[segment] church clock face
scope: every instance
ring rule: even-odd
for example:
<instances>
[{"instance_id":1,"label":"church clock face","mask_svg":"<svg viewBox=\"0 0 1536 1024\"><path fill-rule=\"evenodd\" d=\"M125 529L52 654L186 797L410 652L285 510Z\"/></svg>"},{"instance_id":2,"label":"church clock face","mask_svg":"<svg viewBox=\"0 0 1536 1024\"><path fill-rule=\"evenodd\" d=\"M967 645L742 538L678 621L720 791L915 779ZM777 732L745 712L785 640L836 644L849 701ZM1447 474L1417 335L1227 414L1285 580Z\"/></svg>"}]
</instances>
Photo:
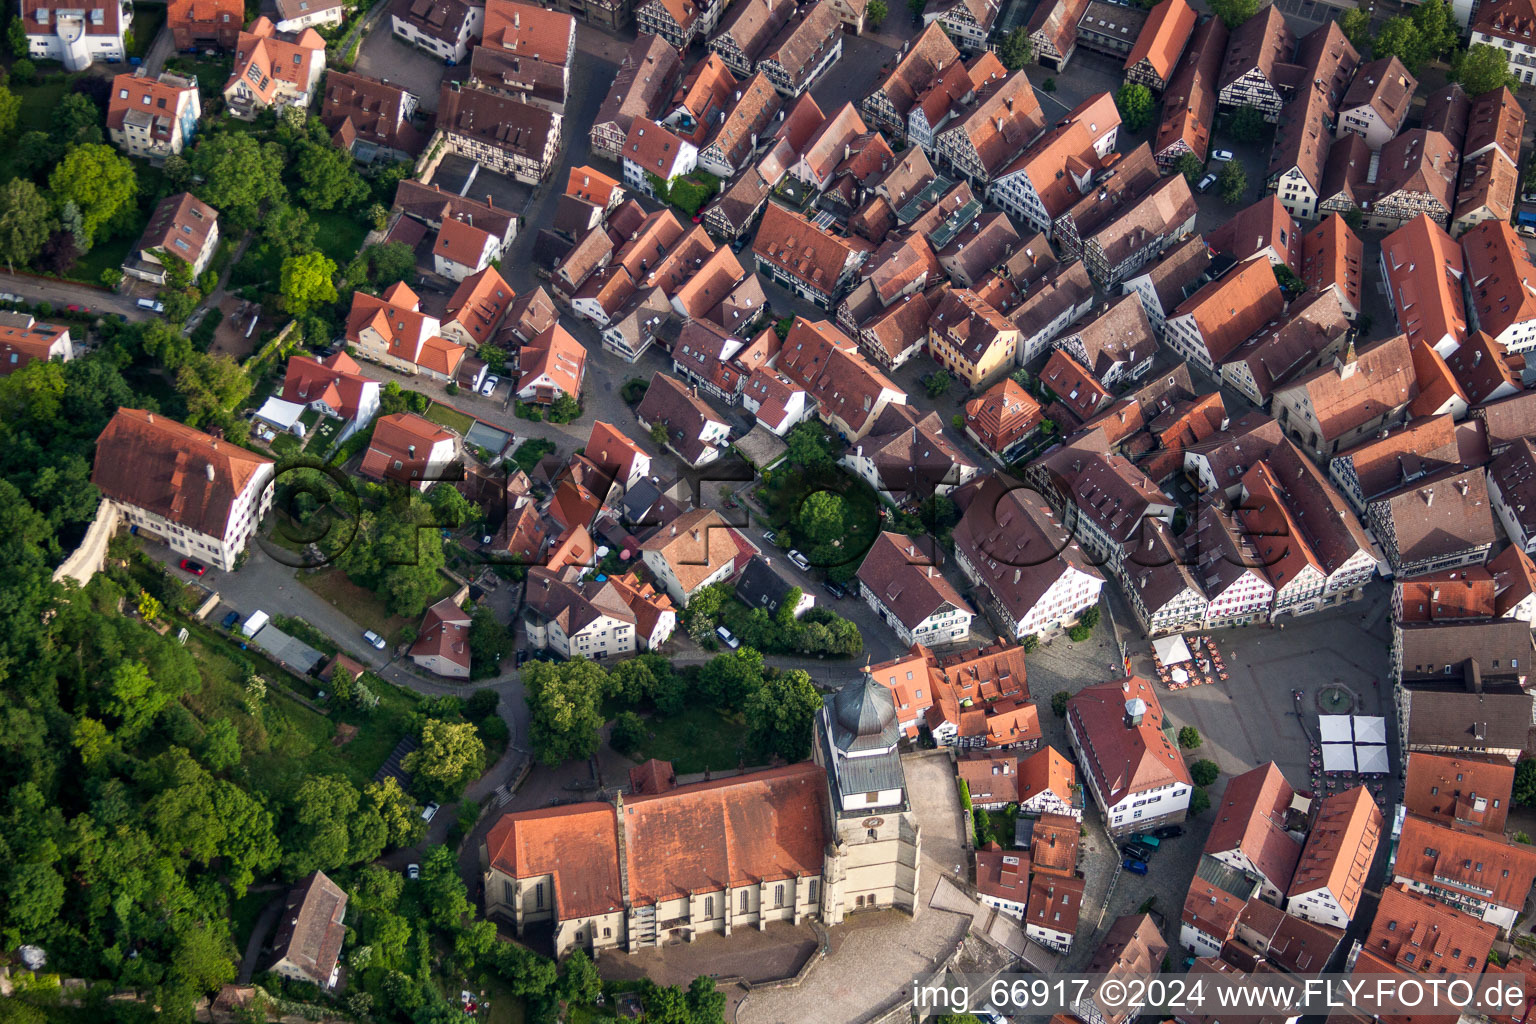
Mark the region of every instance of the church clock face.
<instances>
[{"instance_id":1,"label":"church clock face","mask_svg":"<svg viewBox=\"0 0 1536 1024\"><path fill-rule=\"evenodd\" d=\"M865 819L862 823L862 827L869 829L879 828L884 822L883 818L877 817L872 817Z\"/></svg>"}]
</instances>

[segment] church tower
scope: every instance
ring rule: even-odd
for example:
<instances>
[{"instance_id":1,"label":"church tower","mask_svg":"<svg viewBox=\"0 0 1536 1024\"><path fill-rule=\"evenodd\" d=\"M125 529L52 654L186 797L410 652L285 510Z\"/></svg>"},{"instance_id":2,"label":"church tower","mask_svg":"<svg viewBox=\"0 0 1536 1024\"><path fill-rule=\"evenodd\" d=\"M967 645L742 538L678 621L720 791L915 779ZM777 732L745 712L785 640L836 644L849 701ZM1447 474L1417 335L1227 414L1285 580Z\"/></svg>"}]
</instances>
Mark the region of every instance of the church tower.
<instances>
[{"instance_id":1,"label":"church tower","mask_svg":"<svg viewBox=\"0 0 1536 1024\"><path fill-rule=\"evenodd\" d=\"M916 912L920 835L911 807L897 744L900 735L892 691L876 682L866 669L861 679L826 697L816 722L814 757L828 776L829 843L823 869L822 919L829 924L839 924L849 911L892 908Z\"/></svg>"}]
</instances>

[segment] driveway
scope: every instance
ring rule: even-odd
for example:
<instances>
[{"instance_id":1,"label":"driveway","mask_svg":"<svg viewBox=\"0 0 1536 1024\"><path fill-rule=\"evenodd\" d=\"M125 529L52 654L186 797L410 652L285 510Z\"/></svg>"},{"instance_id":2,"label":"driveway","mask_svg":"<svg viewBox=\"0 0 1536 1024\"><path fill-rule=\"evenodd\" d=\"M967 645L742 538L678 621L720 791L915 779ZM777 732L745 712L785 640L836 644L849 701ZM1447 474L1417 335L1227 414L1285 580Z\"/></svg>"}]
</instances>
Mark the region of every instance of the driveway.
<instances>
[{"instance_id":1,"label":"driveway","mask_svg":"<svg viewBox=\"0 0 1536 1024\"><path fill-rule=\"evenodd\" d=\"M448 68L438 59L394 37L386 18L367 34L360 47L354 69L355 73L399 85L418 97L420 110L431 112L437 111L441 83Z\"/></svg>"}]
</instances>

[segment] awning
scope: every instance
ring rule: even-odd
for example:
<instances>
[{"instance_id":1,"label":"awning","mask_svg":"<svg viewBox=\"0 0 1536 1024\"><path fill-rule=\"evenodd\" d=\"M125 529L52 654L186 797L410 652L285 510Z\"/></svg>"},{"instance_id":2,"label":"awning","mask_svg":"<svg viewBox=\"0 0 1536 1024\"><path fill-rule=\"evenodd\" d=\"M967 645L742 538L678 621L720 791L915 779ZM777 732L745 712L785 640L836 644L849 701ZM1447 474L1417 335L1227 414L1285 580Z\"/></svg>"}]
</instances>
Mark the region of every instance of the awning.
<instances>
[{"instance_id":1,"label":"awning","mask_svg":"<svg viewBox=\"0 0 1536 1024\"><path fill-rule=\"evenodd\" d=\"M1354 739L1357 744L1385 744L1387 740L1385 718L1377 716L1358 716L1353 716Z\"/></svg>"},{"instance_id":2,"label":"awning","mask_svg":"<svg viewBox=\"0 0 1536 1024\"><path fill-rule=\"evenodd\" d=\"M1353 771L1355 767L1355 749L1352 743L1330 743L1324 742L1322 746L1323 754L1323 767L1325 771Z\"/></svg>"},{"instance_id":3,"label":"awning","mask_svg":"<svg viewBox=\"0 0 1536 1024\"><path fill-rule=\"evenodd\" d=\"M274 396L268 399L256 413L255 417L284 431L288 431L303 436L303 425L294 430L305 410L305 406L283 400Z\"/></svg>"},{"instance_id":4,"label":"awning","mask_svg":"<svg viewBox=\"0 0 1536 1024\"><path fill-rule=\"evenodd\" d=\"M1377 744L1356 745L1355 752L1359 771L1363 773L1386 774L1390 771L1390 762L1386 746Z\"/></svg>"},{"instance_id":5,"label":"awning","mask_svg":"<svg viewBox=\"0 0 1536 1024\"><path fill-rule=\"evenodd\" d=\"M1178 635L1153 639L1154 652L1158 661L1165 666L1185 662L1191 660L1191 654L1182 636Z\"/></svg>"},{"instance_id":6,"label":"awning","mask_svg":"<svg viewBox=\"0 0 1536 1024\"><path fill-rule=\"evenodd\" d=\"M1353 741L1353 733L1350 716L1342 715L1323 715L1319 717L1321 738L1324 743L1349 743Z\"/></svg>"}]
</instances>

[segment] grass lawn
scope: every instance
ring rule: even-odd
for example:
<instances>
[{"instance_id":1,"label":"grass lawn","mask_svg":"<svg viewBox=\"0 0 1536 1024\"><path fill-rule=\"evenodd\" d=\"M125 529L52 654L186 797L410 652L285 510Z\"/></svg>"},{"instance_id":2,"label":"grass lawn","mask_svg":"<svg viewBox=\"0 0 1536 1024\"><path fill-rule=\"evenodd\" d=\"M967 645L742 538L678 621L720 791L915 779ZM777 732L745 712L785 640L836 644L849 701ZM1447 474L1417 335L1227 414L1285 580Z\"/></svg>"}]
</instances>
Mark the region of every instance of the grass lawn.
<instances>
[{"instance_id":1,"label":"grass lawn","mask_svg":"<svg viewBox=\"0 0 1536 1024\"><path fill-rule=\"evenodd\" d=\"M426 419L455 431L461 435L466 435L475 422L471 417L438 403L433 403L424 415Z\"/></svg>"},{"instance_id":2,"label":"grass lawn","mask_svg":"<svg viewBox=\"0 0 1536 1024\"><path fill-rule=\"evenodd\" d=\"M317 242L319 249L343 268L356 257L369 230L369 226L363 222L361 213L352 213L333 210L322 212L310 211L310 218L318 227Z\"/></svg>"},{"instance_id":3,"label":"grass lawn","mask_svg":"<svg viewBox=\"0 0 1536 1024\"><path fill-rule=\"evenodd\" d=\"M393 643L403 628L416 625L414 620L392 615L378 596L352 582L340 569L333 568L314 573L299 573L299 579L304 585L339 609L361 627L376 632Z\"/></svg>"},{"instance_id":4,"label":"grass lawn","mask_svg":"<svg viewBox=\"0 0 1536 1024\"><path fill-rule=\"evenodd\" d=\"M165 69L178 74L196 77L201 101L206 106L211 99L222 95L222 90L232 71L233 61L230 57L177 54L166 61Z\"/></svg>"},{"instance_id":5,"label":"grass lawn","mask_svg":"<svg viewBox=\"0 0 1536 1024\"><path fill-rule=\"evenodd\" d=\"M746 730L741 713L727 713L699 706L691 706L681 714L669 717L653 717L645 720L648 736L635 756L642 761L651 758L671 761L679 774L688 774L711 770L734 769L740 764L745 750Z\"/></svg>"},{"instance_id":6,"label":"grass lawn","mask_svg":"<svg viewBox=\"0 0 1536 1024\"><path fill-rule=\"evenodd\" d=\"M128 50L128 56L143 58L167 19L167 6L159 4L152 5L134 4L133 19L130 30L133 45Z\"/></svg>"},{"instance_id":7,"label":"grass lawn","mask_svg":"<svg viewBox=\"0 0 1536 1024\"><path fill-rule=\"evenodd\" d=\"M525 473L531 473L533 469L542 458L556 450L554 443L542 438L530 438L521 443L515 451L512 457L512 462Z\"/></svg>"},{"instance_id":8,"label":"grass lawn","mask_svg":"<svg viewBox=\"0 0 1536 1024\"><path fill-rule=\"evenodd\" d=\"M310 434L309 440L305 446L305 452L317 456L322 456L328 451L342 427L342 421L333 417L325 417L316 424Z\"/></svg>"},{"instance_id":9,"label":"grass lawn","mask_svg":"<svg viewBox=\"0 0 1536 1024\"><path fill-rule=\"evenodd\" d=\"M521 1000L514 995L507 983L498 976L490 973L485 980L484 989L490 1008L481 1014L479 1018L490 1024L525 1024L525 1007ZM577 1019L572 1015L571 1020Z\"/></svg>"},{"instance_id":10,"label":"grass lawn","mask_svg":"<svg viewBox=\"0 0 1536 1024\"><path fill-rule=\"evenodd\" d=\"M153 210L153 199L159 192L164 179L163 172L146 161L131 161L138 180L138 212L132 224L111 237L99 241L65 276L69 279L100 286L103 272L108 269L119 269L127 257Z\"/></svg>"}]
</instances>

